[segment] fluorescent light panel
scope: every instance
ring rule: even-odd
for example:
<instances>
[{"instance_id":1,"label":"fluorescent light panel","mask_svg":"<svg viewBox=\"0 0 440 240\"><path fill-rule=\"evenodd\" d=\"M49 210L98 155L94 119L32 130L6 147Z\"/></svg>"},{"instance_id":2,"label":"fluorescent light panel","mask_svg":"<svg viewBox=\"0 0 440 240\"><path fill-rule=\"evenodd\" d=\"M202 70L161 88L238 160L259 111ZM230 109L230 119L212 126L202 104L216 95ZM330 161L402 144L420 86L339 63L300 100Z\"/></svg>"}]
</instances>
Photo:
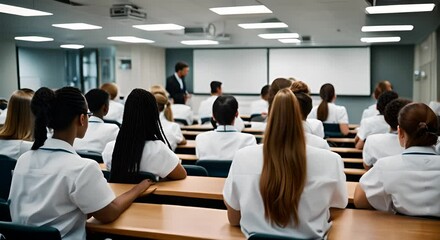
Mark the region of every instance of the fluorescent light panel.
<instances>
[{"instance_id":1,"label":"fluorescent light panel","mask_svg":"<svg viewBox=\"0 0 440 240\"><path fill-rule=\"evenodd\" d=\"M218 41L210 40L187 40L185 41L181 41L182 44L187 45L216 45L220 43Z\"/></svg>"},{"instance_id":2,"label":"fluorescent light panel","mask_svg":"<svg viewBox=\"0 0 440 240\"><path fill-rule=\"evenodd\" d=\"M399 37L365 37L360 39L362 40L360 41L367 43L374 43L391 42L400 42L401 38Z\"/></svg>"},{"instance_id":3,"label":"fluorescent light panel","mask_svg":"<svg viewBox=\"0 0 440 240\"><path fill-rule=\"evenodd\" d=\"M100 26L83 23L66 23L62 24L52 24L53 27L68 29L73 30L89 30L102 29L102 27Z\"/></svg>"},{"instance_id":4,"label":"fluorescent light panel","mask_svg":"<svg viewBox=\"0 0 440 240\"><path fill-rule=\"evenodd\" d=\"M55 40L52 38L38 36L18 36L20 37L16 37L13 39L22 41L39 42L46 42Z\"/></svg>"},{"instance_id":5,"label":"fluorescent light panel","mask_svg":"<svg viewBox=\"0 0 440 240\"><path fill-rule=\"evenodd\" d=\"M244 29L263 29L280 28L287 28L288 26L288 25L282 22L270 22L268 23L248 23L238 24L238 26Z\"/></svg>"},{"instance_id":6,"label":"fluorescent light panel","mask_svg":"<svg viewBox=\"0 0 440 240\"><path fill-rule=\"evenodd\" d=\"M137 25L133 25L133 27L139 29L147 31L161 31L176 30L180 30L184 29L184 27L176 24L172 24L171 23L167 24L153 24Z\"/></svg>"},{"instance_id":7,"label":"fluorescent light panel","mask_svg":"<svg viewBox=\"0 0 440 240\"><path fill-rule=\"evenodd\" d=\"M413 25L383 25L379 26L363 26L361 29L362 32L377 32L394 31L411 31L415 28L414 27Z\"/></svg>"},{"instance_id":8,"label":"fluorescent light panel","mask_svg":"<svg viewBox=\"0 0 440 240\"><path fill-rule=\"evenodd\" d=\"M84 45L74 44L63 44L65 45L60 45L61 48L72 49L80 49L84 48Z\"/></svg>"},{"instance_id":9,"label":"fluorescent light panel","mask_svg":"<svg viewBox=\"0 0 440 240\"><path fill-rule=\"evenodd\" d=\"M43 16L54 15L51 13L42 11L26 8L10 5L4 4L0 4L0 13L10 14L14 15L23 16Z\"/></svg>"},{"instance_id":10,"label":"fluorescent light panel","mask_svg":"<svg viewBox=\"0 0 440 240\"><path fill-rule=\"evenodd\" d=\"M433 3L429 3L425 4L406 4L394 5L374 6L368 7L365 9L368 14L383 14L400 13L421 12L426 12L433 11L435 4Z\"/></svg>"},{"instance_id":11,"label":"fluorescent light panel","mask_svg":"<svg viewBox=\"0 0 440 240\"><path fill-rule=\"evenodd\" d=\"M269 34L259 34L258 36L264 39L275 39L292 38L299 38L299 34L297 33L271 33Z\"/></svg>"},{"instance_id":12,"label":"fluorescent light panel","mask_svg":"<svg viewBox=\"0 0 440 240\"><path fill-rule=\"evenodd\" d=\"M282 43L301 43L301 40L299 39L278 39L278 41L280 41Z\"/></svg>"},{"instance_id":13,"label":"fluorescent light panel","mask_svg":"<svg viewBox=\"0 0 440 240\"><path fill-rule=\"evenodd\" d=\"M272 11L265 6L263 5L253 5L251 6L246 6L226 7L222 7L212 8L208 9L220 15L230 15L249 14L259 14L272 13Z\"/></svg>"},{"instance_id":14,"label":"fluorescent light panel","mask_svg":"<svg viewBox=\"0 0 440 240\"><path fill-rule=\"evenodd\" d=\"M131 43L154 43L154 41L147 39L140 38L132 36L112 36L107 38L108 40L124 42Z\"/></svg>"}]
</instances>

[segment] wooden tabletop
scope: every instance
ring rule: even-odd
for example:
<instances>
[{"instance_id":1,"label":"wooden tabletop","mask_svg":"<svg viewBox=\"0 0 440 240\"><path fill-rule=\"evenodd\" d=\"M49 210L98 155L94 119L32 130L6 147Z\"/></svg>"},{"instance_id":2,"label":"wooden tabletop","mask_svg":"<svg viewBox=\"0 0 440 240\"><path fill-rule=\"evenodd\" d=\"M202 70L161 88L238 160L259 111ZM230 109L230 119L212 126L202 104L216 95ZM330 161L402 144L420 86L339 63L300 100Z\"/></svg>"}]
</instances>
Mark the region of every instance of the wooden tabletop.
<instances>
[{"instance_id":1,"label":"wooden tabletop","mask_svg":"<svg viewBox=\"0 0 440 240\"><path fill-rule=\"evenodd\" d=\"M196 136L201 133L203 132L201 131L194 131L182 130L182 134L185 136Z\"/></svg>"},{"instance_id":2,"label":"wooden tabletop","mask_svg":"<svg viewBox=\"0 0 440 240\"><path fill-rule=\"evenodd\" d=\"M353 143L354 145L355 140L354 142L354 138L329 138L325 139L329 142L338 143Z\"/></svg>"},{"instance_id":3,"label":"wooden tabletop","mask_svg":"<svg viewBox=\"0 0 440 240\"><path fill-rule=\"evenodd\" d=\"M362 158L343 158L344 163L363 163L363 162Z\"/></svg>"},{"instance_id":4,"label":"wooden tabletop","mask_svg":"<svg viewBox=\"0 0 440 240\"><path fill-rule=\"evenodd\" d=\"M350 131L349 129L349 134L353 134L356 135L358 131L355 129L351 129Z\"/></svg>"},{"instance_id":5,"label":"wooden tabletop","mask_svg":"<svg viewBox=\"0 0 440 240\"><path fill-rule=\"evenodd\" d=\"M192 154L176 154L179 158L180 159L184 161L197 161L198 159L196 155Z\"/></svg>"},{"instance_id":6,"label":"wooden tabletop","mask_svg":"<svg viewBox=\"0 0 440 240\"><path fill-rule=\"evenodd\" d=\"M187 143L184 145L177 145L177 149L179 148L183 149L188 148L194 148L195 150L196 144L195 140L187 140Z\"/></svg>"},{"instance_id":7,"label":"wooden tabletop","mask_svg":"<svg viewBox=\"0 0 440 240\"><path fill-rule=\"evenodd\" d=\"M361 176L368 171L364 169L350 168L344 168L344 173L347 175L356 175Z\"/></svg>"},{"instance_id":8,"label":"wooden tabletop","mask_svg":"<svg viewBox=\"0 0 440 240\"><path fill-rule=\"evenodd\" d=\"M357 124L349 124L348 127L349 125L349 129L355 129L359 127L361 125Z\"/></svg>"},{"instance_id":9,"label":"wooden tabletop","mask_svg":"<svg viewBox=\"0 0 440 240\"><path fill-rule=\"evenodd\" d=\"M182 131L183 130L196 131L206 131L213 130L213 127L210 125L199 125L195 124L197 125L181 126Z\"/></svg>"},{"instance_id":10,"label":"wooden tabletop","mask_svg":"<svg viewBox=\"0 0 440 240\"><path fill-rule=\"evenodd\" d=\"M265 130L250 128L245 128L241 131L244 133L258 134L262 134L264 131Z\"/></svg>"},{"instance_id":11,"label":"wooden tabletop","mask_svg":"<svg viewBox=\"0 0 440 240\"><path fill-rule=\"evenodd\" d=\"M338 153L357 153L362 154L362 150L357 149L355 148L339 147L330 147L331 151Z\"/></svg>"},{"instance_id":12,"label":"wooden tabletop","mask_svg":"<svg viewBox=\"0 0 440 240\"><path fill-rule=\"evenodd\" d=\"M356 187L359 183L357 182L346 182L347 188L348 197L348 201L349 203L353 203L354 199L354 194Z\"/></svg>"}]
</instances>

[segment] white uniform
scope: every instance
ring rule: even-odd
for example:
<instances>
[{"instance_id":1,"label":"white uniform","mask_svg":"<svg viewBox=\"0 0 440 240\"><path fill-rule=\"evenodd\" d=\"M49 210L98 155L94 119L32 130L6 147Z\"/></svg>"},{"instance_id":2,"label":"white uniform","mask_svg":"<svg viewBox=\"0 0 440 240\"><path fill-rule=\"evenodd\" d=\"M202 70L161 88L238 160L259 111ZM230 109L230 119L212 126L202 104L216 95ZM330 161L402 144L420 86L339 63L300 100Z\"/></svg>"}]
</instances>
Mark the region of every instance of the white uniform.
<instances>
[{"instance_id":1,"label":"white uniform","mask_svg":"<svg viewBox=\"0 0 440 240\"><path fill-rule=\"evenodd\" d=\"M259 188L260 180L263 164L263 145L259 145L244 148L238 151L233 161L228 177L225 182L223 193L224 199L230 207L241 212L241 219L240 223L242 231L247 237L254 232L306 239L323 237L331 227L329 207L344 208L348 202L347 190L346 186L345 175L343 171L344 167L341 157L334 153L308 146L306 147L307 165L307 178L304 189L299 203L298 210L299 223L297 227L291 224L284 228L275 225L271 225L265 217L263 202Z\"/></svg>"},{"instance_id":2,"label":"white uniform","mask_svg":"<svg viewBox=\"0 0 440 240\"><path fill-rule=\"evenodd\" d=\"M366 140L370 135L382 133L386 133L390 132L390 127L386 121L385 120L383 115L375 115L377 116L370 117L365 119L361 121L360 126L358 130L357 136L362 140Z\"/></svg>"},{"instance_id":3,"label":"white uniform","mask_svg":"<svg viewBox=\"0 0 440 240\"><path fill-rule=\"evenodd\" d=\"M328 103L328 116L324 123L339 123L348 124L349 122L348 115L345 107L343 106L336 105L333 103ZM309 118L313 119L317 119L317 112L318 106L314 106L316 107L313 107L308 117Z\"/></svg>"},{"instance_id":4,"label":"white uniform","mask_svg":"<svg viewBox=\"0 0 440 240\"><path fill-rule=\"evenodd\" d=\"M324 130L323 123L320 121L316 119L305 119L307 120L303 122L305 132L308 133L315 135L319 137L324 138Z\"/></svg>"},{"instance_id":5,"label":"white uniform","mask_svg":"<svg viewBox=\"0 0 440 240\"><path fill-rule=\"evenodd\" d=\"M73 147L74 146L75 150L80 151L91 151L101 153L104 149L107 143L116 140L119 131L119 127L114 124L103 123L105 122L101 119L92 115L89 119L89 125L85 135L82 139L75 139Z\"/></svg>"},{"instance_id":6,"label":"white uniform","mask_svg":"<svg viewBox=\"0 0 440 240\"><path fill-rule=\"evenodd\" d=\"M432 101L429 104L429 106L434 112L437 116L440 116L440 102Z\"/></svg>"},{"instance_id":7,"label":"white uniform","mask_svg":"<svg viewBox=\"0 0 440 240\"><path fill-rule=\"evenodd\" d=\"M376 104L373 104L363 111L361 119L362 120L366 118L367 118L378 115L380 114L378 110L377 111L377 107Z\"/></svg>"},{"instance_id":8,"label":"white uniform","mask_svg":"<svg viewBox=\"0 0 440 240\"><path fill-rule=\"evenodd\" d=\"M116 101L112 100L110 100L109 103L109 110L107 114L104 118L106 120L111 120L116 121L120 123L122 123L124 109L124 105Z\"/></svg>"},{"instance_id":9,"label":"white uniform","mask_svg":"<svg viewBox=\"0 0 440 240\"><path fill-rule=\"evenodd\" d=\"M188 125L192 125L193 123L193 113L190 106L189 106L182 104L172 104L171 107L173 114L174 119L181 119L186 121Z\"/></svg>"},{"instance_id":10,"label":"white uniform","mask_svg":"<svg viewBox=\"0 0 440 240\"><path fill-rule=\"evenodd\" d=\"M140 164L140 171L147 172L151 173L162 178L167 177L176 167L180 162L180 161L176 154L168 148L169 147L159 140L153 141L146 141L143 151ZM111 166L112 156L115 144L115 141L114 141L107 144L102 154L103 160L106 166L109 171L111 170Z\"/></svg>"},{"instance_id":11,"label":"white uniform","mask_svg":"<svg viewBox=\"0 0 440 240\"><path fill-rule=\"evenodd\" d=\"M250 106L251 111L251 115L253 114L257 114L268 113L268 108L269 106L268 101L267 101L263 99L258 99L260 100L253 101L251 104L251 108Z\"/></svg>"},{"instance_id":12,"label":"white uniform","mask_svg":"<svg viewBox=\"0 0 440 240\"><path fill-rule=\"evenodd\" d=\"M212 96L202 101L199 108L199 120L201 124L201 119L207 118L211 118L213 116L213 112L212 111L213 105L218 96ZM234 126L237 130L241 132L245 127L245 125L243 121L240 117L236 117L235 119ZM211 125L210 121L204 124L206 124Z\"/></svg>"},{"instance_id":13,"label":"white uniform","mask_svg":"<svg viewBox=\"0 0 440 240\"><path fill-rule=\"evenodd\" d=\"M205 160L232 160L236 152L240 149L247 146L256 145L256 139L253 135L239 132L232 126L218 126L216 130L207 132L201 133L196 137L196 154L198 159Z\"/></svg>"},{"instance_id":14,"label":"white uniform","mask_svg":"<svg viewBox=\"0 0 440 240\"><path fill-rule=\"evenodd\" d=\"M0 115L0 125L3 125L5 122L7 115L7 108L3 110Z\"/></svg>"},{"instance_id":15,"label":"white uniform","mask_svg":"<svg viewBox=\"0 0 440 240\"><path fill-rule=\"evenodd\" d=\"M10 140L0 139L0 155L4 155L16 160L24 153L30 150L33 144L33 142L26 141L22 140Z\"/></svg>"},{"instance_id":16,"label":"white uniform","mask_svg":"<svg viewBox=\"0 0 440 240\"><path fill-rule=\"evenodd\" d=\"M397 155L402 153L404 149L400 145L398 138L397 133L385 133L381 134L376 134L369 136L367 141L365 143L363 150L363 160L366 165L371 167L375 164L377 160L385 157Z\"/></svg>"},{"instance_id":17,"label":"white uniform","mask_svg":"<svg viewBox=\"0 0 440 240\"><path fill-rule=\"evenodd\" d=\"M63 240L71 240L86 239L85 227L87 218L87 214L95 212L105 207L115 199L115 195L107 183L97 162L93 160L82 158L76 154L72 146L62 140L54 139L47 139L44 145L38 150L26 152L18 160L14 171L9 199L12 222L36 226L48 226L56 228L60 231Z\"/></svg>"},{"instance_id":18,"label":"white uniform","mask_svg":"<svg viewBox=\"0 0 440 240\"><path fill-rule=\"evenodd\" d=\"M379 159L371 169L360 178L360 185L365 192L369 203L377 210L392 212L415 216L431 216L440 217L440 184L440 156L438 156L432 147L411 147L404 150L402 154Z\"/></svg>"},{"instance_id":19,"label":"white uniform","mask_svg":"<svg viewBox=\"0 0 440 240\"><path fill-rule=\"evenodd\" d=\"M319 137L315 135L309 133L305 133L306 143L307 145L318 148L328 150L330 150L330 147L327 141L322 138Z\"/></svg>"},{"instance_id":20,"label":"white uniform","mask_svg":"<svg viewBox=\"0 0 440 240\"><path fill-rule=\"evenodd\" d=\"M179 143L184 139L184 137L180 128L179 124L175 123L176 122L171 122L166 119L163 112L161 112L160 115L160 121L162 125L163 130L168 141L171 146L172 150L174 151Z\"/></svg>"}]
</instances>

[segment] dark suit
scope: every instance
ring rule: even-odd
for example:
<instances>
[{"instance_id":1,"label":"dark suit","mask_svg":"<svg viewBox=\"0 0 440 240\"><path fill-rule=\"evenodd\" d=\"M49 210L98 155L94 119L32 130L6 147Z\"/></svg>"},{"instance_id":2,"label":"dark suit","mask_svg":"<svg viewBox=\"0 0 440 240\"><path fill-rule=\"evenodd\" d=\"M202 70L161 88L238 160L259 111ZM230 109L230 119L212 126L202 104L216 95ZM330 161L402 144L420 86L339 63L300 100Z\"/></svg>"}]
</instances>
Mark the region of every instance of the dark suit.
<instances>
[{"instance_id":1,"label":"dark suit","mask_svg":"<svg viewBox=\"0 0 440 240\"><path fill-rule=\"evenodd\" d=\"M170 95L171 98L173 98L175 104L185 104L186 86L184 79L182 79L183 85L183 90L181 87L179 83L174 74L173 75L168 77L166 81L166 89Z\"/></svg>"}]
</instances>

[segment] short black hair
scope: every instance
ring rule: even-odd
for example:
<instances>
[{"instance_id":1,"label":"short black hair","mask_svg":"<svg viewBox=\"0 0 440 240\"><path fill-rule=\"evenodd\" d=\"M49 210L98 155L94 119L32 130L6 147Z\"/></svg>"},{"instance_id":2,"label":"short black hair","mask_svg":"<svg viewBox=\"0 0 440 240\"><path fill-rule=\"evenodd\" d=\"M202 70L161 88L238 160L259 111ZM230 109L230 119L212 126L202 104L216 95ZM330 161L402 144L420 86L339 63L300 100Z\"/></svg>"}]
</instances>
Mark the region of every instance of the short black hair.
<instances>
[{"instance_id":1,"label":"short black hair","mask_svg":"<svg viewBox=\"0 0 440 240\"><path fill-rule=\"evenodd\" d=\"M187 63L183 62L178 62L177 64L176 62L175 68L175 72L177 72L184 69L184 68L188 68L189 66Z\"/></svg>"},{"instance_id":2,"label":"short black hair","mask_svg":"<svg viewBox=\"0 0 440 240\"><path fill-rule=\"evenodd\" d=\"M104 105L109 104L109 100L110 98L109 94L105 91L101 89L93 89L86 93L85 97L87 101L89 110L92 112L96 112L100 110Z\"/></svg>"},{"instance_id":3,"label":"short black hair","mask_svg":"<svg viewBox=\"0 0 440 240\"><path fill-rule=\"evenodd\" d=\"M299 103L301 109L302 119L305 120L311 111L313 106L312 104L312 100L310 96L304 93L300 92L296 93L294 93Z\"/></svg>"},{"instance_id":4,"label":"short black hair","mask_svg":"<svg viewBox=\"0 0 440 240\"><path fill-rule=\"evenodd\" d=\"M221 88L222 84L222 82L217 81L213 81L210 83L211 93L217 93L218 88Z\"/></svg>"},{"instance_id":5,"label":"short black hair","mask_svg":"<svg viewBox=\"0 0 440 240\"><path fill-rule=\"evenodd\" d=\"M377 109L381 115L383 115L386 107L390 102L398 98L399 97L397 93L393 91L389 91L382 93L379 97L379 98L377 102Z\"/></svg>"},{"instance_id":6,"label":"short black hair","mask_svg":"<svg viewBox=\"0 0 440 240\"><path fill-rule=\"evenodd\" d=\"M265 96L269 94L269 91L270 85L265 85L261 90L260 94L261 96Z\"/></svg>"},{"instance_id":7,"label":"short black hair","mask_svg":"<svg viewBox=\"0 0 440 240\"><path fill-rule=\"evenodd\" d=\"M218 96L213 105L213 115L216 121L221 125L231 125L235 118L236 114L238 110L238 103L234 96Z\"/></svg>"},{"instance_id":8,"label":"short black hair","mask_svg":"<svg viewBox=\"0 0 440 240\"><path fill-rule=\"evenodd\" d=\"M8 101L4 99L0 99L0 110L5 110L7 108L8 102Z\"/></svg>"},{"instance_id":9,"label":"short black hair","mask_svg":"<svg viewBox=\"0 0 440 240\"><path fill-rule=\"evenodd\" d=\"M385 107L384 116L385 120L390 126L392 130L397 130L398 122L398 118L400 110L408 104L412 102L411 101L407 99L403 99L399 98L392 101Z\"/></svg>"}]
</instances>

